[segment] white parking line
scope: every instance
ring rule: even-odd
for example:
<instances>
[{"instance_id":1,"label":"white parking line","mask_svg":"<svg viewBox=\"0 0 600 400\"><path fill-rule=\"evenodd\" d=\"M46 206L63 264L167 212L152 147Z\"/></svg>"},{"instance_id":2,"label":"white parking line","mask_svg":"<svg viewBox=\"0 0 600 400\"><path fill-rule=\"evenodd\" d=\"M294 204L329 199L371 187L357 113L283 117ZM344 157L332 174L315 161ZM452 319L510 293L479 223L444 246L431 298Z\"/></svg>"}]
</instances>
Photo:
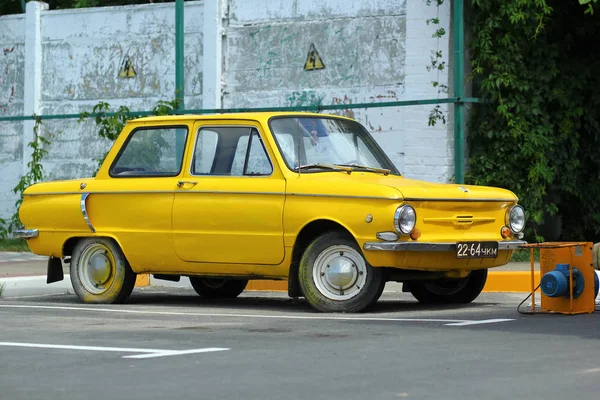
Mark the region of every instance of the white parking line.
<instances>
[{"instance_id":1,"label":"white parking line","mask_svg":"<svg viewBox=\"0 0 600 400\"><path fill-rule=\"evenodd\" d=\"M488 324L492 323L505 322L511 321L514 319L489 319L485 320L471 321L467 321L456 323L447 324L445 325L452 326L468 326L473 325Z\"/></svg>"},{"instance_id":2,"label":"white parking line","mask_svg":"<svg viewBox=\"0 0 600 400\"><path fill-rule=\"evenodd\" d=\"M51 344L25 343L17 342L0 342L0 346L11 347L39 348L86 351L133 353L144 353L134 355L124 356L121 358L130 358L141 359L171 356L191 354L224 351L231 350L228 348L207 348L184 350L145 349L139 348L128 348L108 347L86 346L59 345Z\"/></svg>"},{"instance_id":3,"label":"white parking line","mask_svg":"<svg viewBox=\"0 0 600 400\"><path fill-rule=\"evenodd\" d=\"M268 319L303 320L353 321L386 322L434 322L443 323L447 326L460 326L507 322L515 320L513 319L497 319L475 320L453 319L419 318L352 317L326 316L307 316L285 315L238 314L220 313L194 313L138 310L114 309L90 307L45 306L29 305L18 305L0 304L0 308L50 309L76 311L119 313L129 314L150 315L179 316L201 316L208 317Z\"/></svg>"}]
</instances>

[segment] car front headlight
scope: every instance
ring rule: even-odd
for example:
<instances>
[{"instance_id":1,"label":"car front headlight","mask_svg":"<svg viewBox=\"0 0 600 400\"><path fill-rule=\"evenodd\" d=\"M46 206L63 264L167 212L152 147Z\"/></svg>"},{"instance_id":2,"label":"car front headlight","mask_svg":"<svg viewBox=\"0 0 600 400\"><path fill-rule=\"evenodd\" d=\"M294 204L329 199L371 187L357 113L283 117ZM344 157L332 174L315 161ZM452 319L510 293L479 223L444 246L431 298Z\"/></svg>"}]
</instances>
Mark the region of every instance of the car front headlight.
<instances>
[{"instance_id":1,"label":"car front headlight","mask_svg":"<svg viewBox=\"0 0 600 400\"><path fill-rule=\"evenodd\" d=\"M523 208L519 205L515 205L509 209L507 213L507 219L506 223L509 227L512 232L516 234L522 232L525 226L525 213Z\"/></svg>"},{"instance_id":2,"label":"car front headlight","mask_svg":"<svg viewBox=\"0 0 600 400\"><path fill-rule=\"evenodd\" d=\"M409 205L403 205L398 207L395 213L394 218L394 224L395 228L398 233L408 235L414 230L416 222L416 213L413 207Z\"/></svg>"}]
</instances>

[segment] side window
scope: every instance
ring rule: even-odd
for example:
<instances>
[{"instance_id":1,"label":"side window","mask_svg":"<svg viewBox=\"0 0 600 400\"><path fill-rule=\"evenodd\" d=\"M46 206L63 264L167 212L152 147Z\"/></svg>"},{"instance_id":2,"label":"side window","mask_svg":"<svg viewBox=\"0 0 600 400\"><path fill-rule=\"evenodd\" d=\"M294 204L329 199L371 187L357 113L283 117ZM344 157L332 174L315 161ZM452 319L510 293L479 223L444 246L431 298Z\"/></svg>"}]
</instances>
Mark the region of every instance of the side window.
<instances>
[{"instance_id":1,"label":"side window","mask_svg":"<svg viewBox=\"0 0 600 400\"><path fill-rule=\"evenodd\" d=\"M127 142L110 169L110 175L115 177L134 176L176 176L180 173L187 134L187 128L179 127L140 128L132 132Z\"/></svg>"},{"instance_id":2,"label":"side window","mask_svg":"<svg viewBox=\"0 0 600 400\"><path fill-rule=\"evenodd\" d=\"M217 132L207 129L201 129L198 133L194 154L192 166L192 174L210 174L215 160L219 136Z\"/></svg>"},{"instance_id":3,"label":"side window","mask_svg":"<svg viewBox=\"0 0 600 400\"><path fill-rule=\"evenodd\" d=\"M192 167L192 175L216 175L239 176L251 175L255 176L270 175L273 169L258 131L254 128L242 127L225 127L221 128L203 128L199 130Z\"/></svg>"},{"instance_id":4,"label":"side window","mask_svg":"<svg viewBox=\"0 0 600 400\"><path fill-rule=\"evenodd\" d=\"M256 175L260 176L269 175L272 173L272 167L263 144L260 136L256 130L252 129L250 137L250 144L248 136L243 136L239 138L238 145L234 156L231 175L235 176L248 175Z\"/></svg>"}]
</instances>

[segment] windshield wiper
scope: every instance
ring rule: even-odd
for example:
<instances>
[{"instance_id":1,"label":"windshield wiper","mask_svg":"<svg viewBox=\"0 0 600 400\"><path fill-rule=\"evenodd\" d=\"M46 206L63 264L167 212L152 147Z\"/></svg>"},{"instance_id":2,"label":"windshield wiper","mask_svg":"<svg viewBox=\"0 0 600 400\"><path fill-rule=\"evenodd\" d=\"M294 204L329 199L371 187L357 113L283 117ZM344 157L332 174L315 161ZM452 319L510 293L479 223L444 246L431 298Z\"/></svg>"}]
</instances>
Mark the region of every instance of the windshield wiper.
<instances>
[{"instance_id":1,"label":"windshield wiper","mask_svg":"<svg viewBox=\"0 0 600 400\"><path fill-rule=\"evenodd\" d=\"M377 168L365 166L354 164L335 164L336 166L347 167L352 169L353 170L364 171L382 173L387 176L391 171L390 169Z\"/></svg>"},{"instance_id":2,"label":"windshield wiper","mask_svg":"<svg viewBox=\"0 0 600 400\"><path fill-rule=\"evenodd\" d=\"M339 165L335 164L315 163L311 163L303 165L294 168L294 171L297 171L309 169L323 169L328 170L343 171L349 174L354 170L349 166Z\"/></svg>"}]
</instances>

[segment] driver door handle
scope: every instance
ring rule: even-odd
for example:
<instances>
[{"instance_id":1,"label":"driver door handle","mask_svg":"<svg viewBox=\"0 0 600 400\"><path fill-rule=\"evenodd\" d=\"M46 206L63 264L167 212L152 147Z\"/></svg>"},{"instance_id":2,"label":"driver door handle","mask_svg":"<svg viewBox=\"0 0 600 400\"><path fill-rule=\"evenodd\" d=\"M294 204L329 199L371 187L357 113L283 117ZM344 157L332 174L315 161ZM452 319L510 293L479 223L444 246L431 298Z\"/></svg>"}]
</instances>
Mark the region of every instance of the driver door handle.
<instances>
[{"instance_id":1,"label":"driver door handle","mask_svg":"<svg viewBox=\"0 0 600 400\"><path fill-rule=\"evenodd\" d=\"M182 188L184 185L189 184L193 186L195 186L198 182L199 181L194 181L180 180L179 182L178 180L177 186L178 188Z\"/></svg>"}]
</instances>

